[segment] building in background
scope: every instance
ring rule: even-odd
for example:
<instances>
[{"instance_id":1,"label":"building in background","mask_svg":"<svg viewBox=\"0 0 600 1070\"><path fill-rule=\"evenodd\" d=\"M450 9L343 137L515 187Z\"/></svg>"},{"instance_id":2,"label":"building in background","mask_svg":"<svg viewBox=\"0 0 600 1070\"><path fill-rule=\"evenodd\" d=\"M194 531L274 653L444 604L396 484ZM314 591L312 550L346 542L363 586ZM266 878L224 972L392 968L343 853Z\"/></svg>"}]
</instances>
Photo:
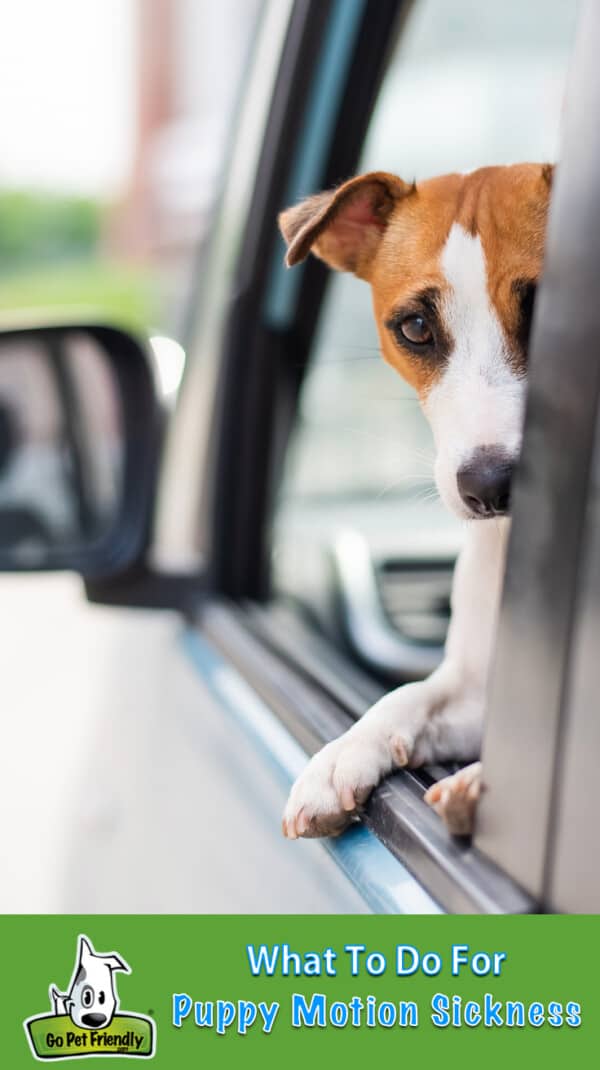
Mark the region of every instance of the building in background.
<instances>
[{"instance_id":1,"label":"building in background","mask_svg":"<svg viewBox=\"0 0 600 1070\"><path fill-rule=\"evenodd\" d=\"M129 187L114 220L111 238L120 254L130 258L154 261L160 272L171 312L175 319L187 291L186 280L195 251L208 231L235 109L239 73L245 64L261 0L163 0L137 0L136 23L137 60L135 145Z\"/></svg>"},{"instance_id":2,"label":"building in background","mask_svg":"<svg viewBox=\"0 0 600 1070\"><path fill-rule=\"evenodd\" d=\"M52 4L21 0L19 4L0 4L0 128L3 132L0 159L0 311L45 306L97 309L108 319L176 332L194 252L209 226L240 79L262 0L85 0L53 0Z\"/></svg>"}]
</instances>

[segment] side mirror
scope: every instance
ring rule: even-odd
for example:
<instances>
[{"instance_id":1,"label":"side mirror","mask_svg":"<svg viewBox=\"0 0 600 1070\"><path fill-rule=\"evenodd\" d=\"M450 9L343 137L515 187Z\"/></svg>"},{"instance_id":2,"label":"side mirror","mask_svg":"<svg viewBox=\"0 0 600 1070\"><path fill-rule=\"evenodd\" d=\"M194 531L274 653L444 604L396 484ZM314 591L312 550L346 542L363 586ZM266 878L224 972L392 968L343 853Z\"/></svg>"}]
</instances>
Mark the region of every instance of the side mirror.
<instances>
[{"instance_id":1,"label":"side mirror","mask_svg":"<svg viewBox=\"0 0 600 1070\"><path fill-rule=\"evenodd\" d=\"M72 569L91 579L106 577L121 571L138 558L147 542L162 422L155 387L154 370L149 353L132 336L110 326L70 326L0 331L0 571Z\"/></svg>"}]
</instances>

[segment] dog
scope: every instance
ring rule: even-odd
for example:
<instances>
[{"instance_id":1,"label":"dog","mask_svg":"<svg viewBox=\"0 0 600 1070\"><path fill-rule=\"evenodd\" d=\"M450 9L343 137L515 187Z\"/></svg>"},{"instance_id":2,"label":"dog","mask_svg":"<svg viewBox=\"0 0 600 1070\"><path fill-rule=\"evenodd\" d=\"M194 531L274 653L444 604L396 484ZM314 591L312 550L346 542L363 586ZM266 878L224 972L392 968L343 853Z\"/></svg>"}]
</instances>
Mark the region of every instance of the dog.
<instances>
[{"instance_id":1,"label":"dog","mask_svg":"<svg viewBox=\"0 0 600 1070\"><path fill-rule=\"evenodd\" d=\"M114 982L114 971L123 971L130 974L130 967L116 954L101 955L97 954L86 937L80 935L76 962L68 993L64 994L59 992L54 985L50 985L50 997L55 1015L69 1015L73 1023L77 1026L89 1029L106 1028L111 1022L118 1007L117 997Z\"/></svg>"},{"instance_id":2,"label":"dog","mask_svg":"<svg viewBox=\"0 0 600 1070\"><path fill-rule=\"evenodd\" d=\"M467 523L466 538L454 570L451 617L443 661L426 680L401 686L378 701L350 730L318 751L293 786L283 816L283 833L290 838L337 835L349 824L380 780L394 769L450 760L474 763L433 785L424 796L456 835L471 832L482 785L480 754L486 687L502 585L509 521L511 476L520 452L527 373L528 343L536 287L541 274L553 165L529 163L485 168L464 175L451 174L411 184L388 172L374 172L353 178L336 189L315 195L281 213L278 221L287 245L286 263L292 267L312 253L336 270L352 272L370 284L382 356L415 390L432 429L436 454L434 477L443 503Z\"/></svg>"}]
</instances>

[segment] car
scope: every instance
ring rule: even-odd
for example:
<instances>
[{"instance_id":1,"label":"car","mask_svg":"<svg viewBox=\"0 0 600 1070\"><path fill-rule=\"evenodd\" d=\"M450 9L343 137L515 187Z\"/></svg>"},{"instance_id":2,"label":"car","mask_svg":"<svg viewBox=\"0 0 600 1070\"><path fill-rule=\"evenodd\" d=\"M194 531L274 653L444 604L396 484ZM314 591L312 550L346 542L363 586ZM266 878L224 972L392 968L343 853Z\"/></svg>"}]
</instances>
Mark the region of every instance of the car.
<instances>
[{"instance_id":1,"label":"car","mask_svg":"<svg viewBox=\"0 0 600 1070\"><path fill-rule=\"evenodd\" d=\"M595 434L600 384L595 356L600 339L596 294L600 249L595 227L600 139L594 120L600 96L595 52L600 41L600 13L587 4L573 48L576 4L485 5L455 0L445 21L435 0L273 0L263 5L211 232L204 242L184 337L185 371L175 406L166 405L158 387L156 359L147 340L100 321L10 325L0 336L0 399L20 409L21 441L8 440L0 481L0 566L4 572L73 571L83 577L87 600L123 644L111 671L118 713L105 709L75 794L85 816L68 838L63 898L30 897L34 909L109 910L288 910L408 912L592 912L600 909L600 870L594 849L599 810L592 790L600 745L596 707L595 615L599 589ZM448 619L451 575L463 532L433 497L431 446L422 414L406 389L378 357L365 287L348 276L331 277L316 259L288 272L276 220L283 206L375 165L419 178L430 172L557 154L565 65L572 65L544 273L537 300L523 455L514 490L513 527L484 741L484 793L473 838L453 839L422 799L427 788L456 765L397 772L374 791L360 820L338 839L292 845L277 837L284 796L310 754L351 725L387 687L426 675L440 660ZM26 515L1 525L19 495L2 489L3 470L24 462L23 450L45 456L27 481ZM25 434L32 398L14 372L17 349L36 369L51 427ZM76 640L61 664L83 656L91 680L100 679L93 648L84 655ZM46 694L51 720L62 699L60 678ZM34 791L43 792L39 750Z\"/></svg>"}]
</instances>

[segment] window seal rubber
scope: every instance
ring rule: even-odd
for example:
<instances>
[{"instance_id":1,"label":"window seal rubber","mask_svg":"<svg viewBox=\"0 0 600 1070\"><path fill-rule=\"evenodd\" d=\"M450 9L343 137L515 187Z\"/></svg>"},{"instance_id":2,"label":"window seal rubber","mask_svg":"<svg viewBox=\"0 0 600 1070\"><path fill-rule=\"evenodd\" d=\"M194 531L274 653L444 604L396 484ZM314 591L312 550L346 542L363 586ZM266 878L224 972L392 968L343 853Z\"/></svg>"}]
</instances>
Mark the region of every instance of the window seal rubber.
<instances>
[{"instance_id":1,"label":"window seal rubber","mask_svg":"<svg viewBox=\"0 0 600 1070\"><path fill-rule=\"evenodd\" d=\"M315 646L317 636L310 628L285 631L277 612L252 603L238 604L212 598L203 604L196 623L204 638L233 665L309 755L350 727L377 693L376 686L322 637L318 636L318 659ZM435 813L422 800L427 781L419 771L401 771L385 779L373 793L360 819L446 911L454 913L530 913L539 910L533 899L465 839L450 836ZM334 682L343 666L338 686Z\"/></svg>"}]
</instances>

